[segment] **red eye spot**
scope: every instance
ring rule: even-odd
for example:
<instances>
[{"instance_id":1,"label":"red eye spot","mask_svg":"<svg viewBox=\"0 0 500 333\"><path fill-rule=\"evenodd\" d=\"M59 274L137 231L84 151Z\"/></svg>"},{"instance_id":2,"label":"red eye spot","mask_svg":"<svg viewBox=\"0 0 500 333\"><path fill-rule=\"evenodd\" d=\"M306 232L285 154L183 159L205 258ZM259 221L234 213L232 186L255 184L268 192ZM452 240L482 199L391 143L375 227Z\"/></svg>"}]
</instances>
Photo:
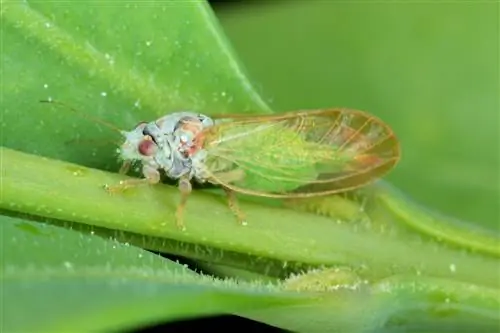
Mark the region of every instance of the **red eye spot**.
<instances>
[{"instance_id":1,"label":"red eye spot","mask_svg":"<svg viewBox=\"0 0 500 333\"><path fill-rule=\"evenodd\" d=\"M139 143L138 150L140 154L145 156L149 156L153 155L156 151L156 145L153 141L146 139L144 140L143 140Z\"/></svg>"}]
</instances>

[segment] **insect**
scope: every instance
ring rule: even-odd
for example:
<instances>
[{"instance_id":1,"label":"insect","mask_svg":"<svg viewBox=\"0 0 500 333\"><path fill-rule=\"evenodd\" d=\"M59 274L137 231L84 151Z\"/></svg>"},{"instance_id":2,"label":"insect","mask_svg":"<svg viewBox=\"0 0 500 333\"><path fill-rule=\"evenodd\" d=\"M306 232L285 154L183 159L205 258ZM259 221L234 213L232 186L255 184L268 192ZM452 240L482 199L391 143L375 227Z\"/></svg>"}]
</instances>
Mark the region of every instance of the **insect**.
<instances>
[{"instance_id":1,"label":"insect","mask_svg":"<svg viewBox=\"0 0 500 333\"><path fill-rule=\"evenodd\" d=\"M333 194L355 189L368 184L389 172L400 160L400 147L399 142L390 127L379 119L361 111L338 108L290 112L278 115L254 116L233 116L211 117L193 112L177 112L148 123L142 122L129 132L123 131L125 141L118 150L124 163L120 172L125 173L133 161L140 161L144 179L125 180L115 185L107 186L107 191L116 192L142 184L155 184L159 182L161 169L169 178L178 179L181 198L176 213L177 227L184 229L183 214L188 197L192 190L191 181L220 185L227 194L230 209L241 224L245 224L245 217L238 206L235 193L239 193L274 198L303 198Z\"/></svg>"}]
</instances>

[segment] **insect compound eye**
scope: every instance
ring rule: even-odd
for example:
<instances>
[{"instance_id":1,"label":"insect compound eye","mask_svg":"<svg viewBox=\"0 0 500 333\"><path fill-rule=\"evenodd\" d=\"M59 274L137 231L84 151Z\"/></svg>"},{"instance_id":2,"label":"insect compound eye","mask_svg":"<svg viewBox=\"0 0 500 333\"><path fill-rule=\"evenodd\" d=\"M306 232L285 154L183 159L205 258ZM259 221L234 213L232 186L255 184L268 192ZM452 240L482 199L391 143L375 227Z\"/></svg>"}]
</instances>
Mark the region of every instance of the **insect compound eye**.
<instances>
[{"instance_id":1,"label":"insect compound eye","mask_svg":"<svg viewBox=\"0 0 500 333\"><path fill-rule=\"evenodd\" d=\"M155 144L150 136L145 136L143 140L139 143L138 148L139 153L144 156L150 156L155 154L157 149L157 145Z\"/></svg>"}]
</instances>

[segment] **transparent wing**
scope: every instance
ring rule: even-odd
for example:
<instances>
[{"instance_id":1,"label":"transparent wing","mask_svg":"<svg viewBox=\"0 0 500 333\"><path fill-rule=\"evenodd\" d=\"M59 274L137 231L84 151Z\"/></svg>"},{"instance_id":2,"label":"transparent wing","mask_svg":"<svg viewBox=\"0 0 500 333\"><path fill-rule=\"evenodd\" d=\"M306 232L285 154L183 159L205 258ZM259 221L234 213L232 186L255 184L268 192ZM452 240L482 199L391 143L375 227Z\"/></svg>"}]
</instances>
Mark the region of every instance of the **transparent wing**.
<instances>
[{"instance_id":1,"label":"transparent wing","mask_svg":"<svg viewBox=\"0 0 500 333\"><path fill-rule=\"evenodd\" d=\"M235 191L253 195L272 197L307 197L337 193L363 186L383 176L396 165L400 157L400 145L391 128L379 119L361 111L348 109L326 109L322 110L301 111L269 116L226 116L216 119L216 125L205 130L202 134L204 148L208 154L206 164L211 181L222 185Z\"/></svg>"}]
</instances>

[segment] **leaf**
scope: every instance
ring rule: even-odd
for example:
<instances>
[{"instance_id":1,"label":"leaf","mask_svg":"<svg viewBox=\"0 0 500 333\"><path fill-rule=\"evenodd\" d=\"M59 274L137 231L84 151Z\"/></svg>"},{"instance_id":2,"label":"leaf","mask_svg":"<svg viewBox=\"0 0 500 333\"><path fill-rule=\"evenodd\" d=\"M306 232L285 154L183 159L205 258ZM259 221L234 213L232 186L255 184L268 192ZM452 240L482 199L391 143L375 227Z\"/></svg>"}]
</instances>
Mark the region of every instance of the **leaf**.
<instances>
[{"instance_id":1,"label":"leaf","mask_svg":"<svg viewBox=\"0 0 500 333\"><path fill-rule=\"evenodd\" d=\"M98 236L86 235L61 228L4 216L0 216L0 229L3 249L1 269L2 300L6 306L2 308L2 329L6 331L28 331L32 332L63 331L82 332L100 330L118 330L159 321L242 310L254 307L288 306L298 302L296 297L271 293L272 288L264 286L240 286L230 281L218 282L209 277L200 276L182 266L130 245L102 239ZM302 297L302 302L308 303L307 297Z\"/></svg>"},{"instance_id":2,"label":"leaf","mask_svg":"<svg viewBox=\"0 0 500 333\"><path fill-rule=\"evenodd\" d=\"M236 224L224 201L206 191L195 192L189 200L186 219L187 233L175 228L172 213L178 201L178 189L164 185L140 188L112 197L101 186L124 178L102 170L117 170L113 154L116 133L84 118L95 116L126 130L140 120L150 120L174 110L189 109L210 113L270 111L253 89L204 1L173 1L128 3L102 5L92 2L65 3L8 1L2 5L2 109L0 223L2 238L1 284L5 305L1 312L5 331L85 331L125 329L147 323L226 312L235 313L298 331L362 331L396 327L454 327L453 320L460 319L472 327L493 327L498 324L498 280L495 275L499 259L494 236L471 235L473 241L453 236L438 242L428 228L418 228L419 219L408 222L406 202L391 199L379 215L367 210L367 222L357 220L362 205L355 201L339 202L340 220L292 211L260 201L240 200L251 224L244 228ZM276 283L272 286L199 276L182 267L140 250L135 246L182 255L220 268L221 275L263 276ZM419 233L401 233L388 217L393 213ZM75 115L69 108L49 107L36 101L51 98L78 108ZM453 308L449 323L434 320L435 308ZM349 269L353 274L337 275L340 268ZM292 274L297 274L282 283L275 280ZM478 246L477 239L487 239L486 246Z\"/></svg>"},{"instance_id":3,"label":"leaf","mask_svg":"<svg viewBox=\"0 0 500 333\"><path fill-rule=\"evenodd\" d=\"M268 108L253 89L223 36L207 3L203 1L182 2L171 0L145 4L140 1L106 5L90 1L81 1L68 5L63 3L11 1L5 3L2 9L2 33L4 49L2 53L3 83L3 133L1 145L45 156L67 160L84 165L117 170L114 153L118 135L108 128L103 129L94 121L85 119L86 115L102 118L120 129L129 129L142 120L152 120L175 110L193 110L207 113L248 112L269 112ZM79 110L76 115L66 108L53 108L37 101L53 99L66 103Z\"/></svg>"},{"instance_id":4,"label":"leaf","mask_svg":"<svg viewBox=\"0 0 500 333\"><path fill-rule=\"evenodd\" d=\"M446 283L438 289L439 281L421 281L416 283L410 279L395 278L373 285L371 295L366 288L348 288L349 279L338 285L332 285L336 279L328 278L330 285L324 285L325 290L335 288L324 294L287 292L289 288L222 281L196 274L184 267L132 246L52 226L1 216L0 223L3 251L0 269L4 303L9 305L2 308L2 328L6 331L65 331L80 332L100 330L119 330L164 320L186 318L223 312L240 314L291 329L310 332L321 332L328 328L332 331L355 331L383 326L390 312L401 310L401 303L407 309L413 309L412 300L431 306L430 311L457 319L459 314L471 312L463 305L474 306L476 318L461 321L487 328L494 327L498 300L495 293L485 288L472 290L466 285ZM312 275L313 279L321 280L335 271ZM447 298L448 307L432 308L434 304L438 305ZM290 320L299 309L301 321ZM318 284L306 276L304 284ZM399 303L406 297L410 302ZM402 316L400 320L412 320ZM437 324L431 320L429 326Z\"/></svg>"}]
</instances>

